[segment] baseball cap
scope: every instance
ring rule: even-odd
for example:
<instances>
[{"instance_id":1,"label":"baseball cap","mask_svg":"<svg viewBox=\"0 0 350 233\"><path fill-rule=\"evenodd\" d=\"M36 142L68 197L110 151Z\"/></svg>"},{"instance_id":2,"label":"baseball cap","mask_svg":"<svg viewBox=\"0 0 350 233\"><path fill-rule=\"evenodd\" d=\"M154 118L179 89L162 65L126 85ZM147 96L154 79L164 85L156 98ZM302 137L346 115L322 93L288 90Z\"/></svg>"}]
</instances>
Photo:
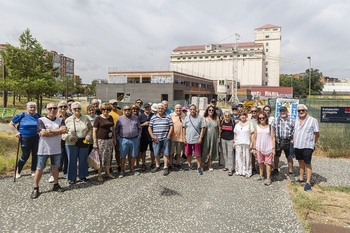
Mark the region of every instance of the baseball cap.
<instances>
[{"instance_id":1,"label":"baseball cap","mask_svg":"<svg viewBox=\"0 0 350 233\"><path fill-rule=\"evenodd\" d=\"M182 111L185 111L183 110L187 111L187 108L186 107L182 107Z\"/></svg>"},{"instance_id":2,"label":"baseball cap","mask_svg":"<svg viewBox=\"0 0 350 233\"><path fill-rule=\"evenodd\" d=\"M288 110L285 106L281 106L279 109L279 111L283 110L288 111Z\"/></svg>"},{"instance_id":3,"label":"baseball cap","mask_svg":"<svg viewBox=\"0 0 350 233\"><path fill-rule=\"evenodd\" d=\"M216 99L212 99L211 102L212 103L213 102L217 102L217 100Z\"/></svg>"},{"instance_id":4,"label":"baseball cap","mask_svg":"<svg viewBox=\"0 0 350 233\"><path fill-rule=\"evenodd\" d=\"M150 107L152 106L148 103L147 103L143 106L145 107L143 108Z\"/></svg>"},{"instance_id":5,"label":"baseball cap","mask_svg":"<svg viewBox=\"0 0 350 233\"><path fill-rule=\"evenodd\" d=\"M109 100L110 105L111 104L117 103L119 102L115 99L110 99L112 100Z\"/></svg>"},{"instance_id":6,"label":"baseball cap","mask_svg":"<svg viewBox=\"0 0 350 233\"><path fill-rule=\"evenodd\" d=\"M239 102L238 105L245 105L241 102Z\"/></svg>"},{"instance_id":7,"label":"baseball cap","mask_svg":"<svg viewBox=\"0 0 350 233\"><path fill-rule=\"evenodd\" d=\"M232 111L234 109L238 109L238 105L234 105L236 104L232 105Z\"/></svg>"}]
</instances>

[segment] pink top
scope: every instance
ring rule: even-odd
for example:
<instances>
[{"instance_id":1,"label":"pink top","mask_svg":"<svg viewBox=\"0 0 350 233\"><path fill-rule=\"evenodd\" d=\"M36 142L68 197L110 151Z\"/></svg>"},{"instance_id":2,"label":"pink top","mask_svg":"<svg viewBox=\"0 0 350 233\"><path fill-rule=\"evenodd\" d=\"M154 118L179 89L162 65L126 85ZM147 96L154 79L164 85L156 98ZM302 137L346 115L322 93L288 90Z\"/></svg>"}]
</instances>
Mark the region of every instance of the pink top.
<instances>
[{"instance_id":1,"label":"pink top","mask_svg":"<svg viewBox=\"0 0 350 233\"><path fill-rule=\"evenodd\" d=\"M264 129L260 128L259 124L258 126L257 124L257 132L256 151L262 153L260 154L267 155L272 154L273 148L273 146L270 131L270 126Z\"/></svg>"}]
</instances>

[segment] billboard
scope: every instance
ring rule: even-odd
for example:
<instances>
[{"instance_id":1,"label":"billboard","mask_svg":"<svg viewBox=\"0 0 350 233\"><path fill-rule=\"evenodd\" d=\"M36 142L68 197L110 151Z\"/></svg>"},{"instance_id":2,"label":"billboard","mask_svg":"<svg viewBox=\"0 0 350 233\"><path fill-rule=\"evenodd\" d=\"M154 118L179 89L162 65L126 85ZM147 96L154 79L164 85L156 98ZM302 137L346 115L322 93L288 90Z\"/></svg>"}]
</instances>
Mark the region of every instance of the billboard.
<instances>
[{"instance_id":1,"label":"billboard","mask_svg":"<svg viewBox=\"0 0 350 233\"><path fill-rule=\"evenodd\" d=\"M299 100L297 99L289 99L277 98L276 103L276 112L275 117L280 117L279 110L279 108L283 106L287 108L288 112L288 116L289 116L294 119L296 119L298 115L297 111L297 107L299 103Z\"/></svg>"},{"instance_id":2,"label":"billboard","mask_svg":"<svg viewBox=\"0 0 350 233\"><path fill-rule=\"evenodd\" d=\"M328 123L350 123L350 107L321 107L321 122Z\"/></svg>"}]
</instances>

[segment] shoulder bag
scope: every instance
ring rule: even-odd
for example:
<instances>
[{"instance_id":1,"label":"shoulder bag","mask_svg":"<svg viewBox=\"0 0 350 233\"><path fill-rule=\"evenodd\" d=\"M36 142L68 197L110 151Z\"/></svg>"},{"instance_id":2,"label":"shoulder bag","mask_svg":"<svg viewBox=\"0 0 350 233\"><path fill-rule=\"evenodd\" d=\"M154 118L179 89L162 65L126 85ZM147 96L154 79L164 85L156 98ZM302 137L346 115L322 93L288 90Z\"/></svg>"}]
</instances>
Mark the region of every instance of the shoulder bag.
<instances>
[{"instance_id":1,"label":"shoulder bag","mask_svg":"<svg viewBox=\"0 0 350 233\"><path fill-rule=\"evenodd\" d=\"M78 140L75 144L75 146L83 148L86 148L90 145L85 143L84 142L85 138L78 138L76 134L76 131L75 120L73 116L74 128L75 132L75 136L79 139Z\"/></svg>"}]
</instances>

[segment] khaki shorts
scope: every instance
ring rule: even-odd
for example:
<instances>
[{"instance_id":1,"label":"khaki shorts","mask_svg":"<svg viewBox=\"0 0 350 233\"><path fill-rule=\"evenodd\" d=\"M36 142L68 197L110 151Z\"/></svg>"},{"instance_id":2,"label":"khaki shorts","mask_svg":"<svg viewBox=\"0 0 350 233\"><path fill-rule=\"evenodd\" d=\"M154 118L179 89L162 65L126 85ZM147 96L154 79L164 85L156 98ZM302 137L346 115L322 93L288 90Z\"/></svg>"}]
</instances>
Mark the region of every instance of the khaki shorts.
<instances>
[{"instance_id":1,"label":"khaki shorts","mask_svg":"<svg viewBox=\"0 0 350 233\"><path fill-rule=\"evenodd\" d=\"M183 147L184 143L183 142L175 141L171 141L170 154L174 154L174 153L174 149L176 153L175 154L181 154L182 149L183 151Z\"/></svg>"}]
</instances>

